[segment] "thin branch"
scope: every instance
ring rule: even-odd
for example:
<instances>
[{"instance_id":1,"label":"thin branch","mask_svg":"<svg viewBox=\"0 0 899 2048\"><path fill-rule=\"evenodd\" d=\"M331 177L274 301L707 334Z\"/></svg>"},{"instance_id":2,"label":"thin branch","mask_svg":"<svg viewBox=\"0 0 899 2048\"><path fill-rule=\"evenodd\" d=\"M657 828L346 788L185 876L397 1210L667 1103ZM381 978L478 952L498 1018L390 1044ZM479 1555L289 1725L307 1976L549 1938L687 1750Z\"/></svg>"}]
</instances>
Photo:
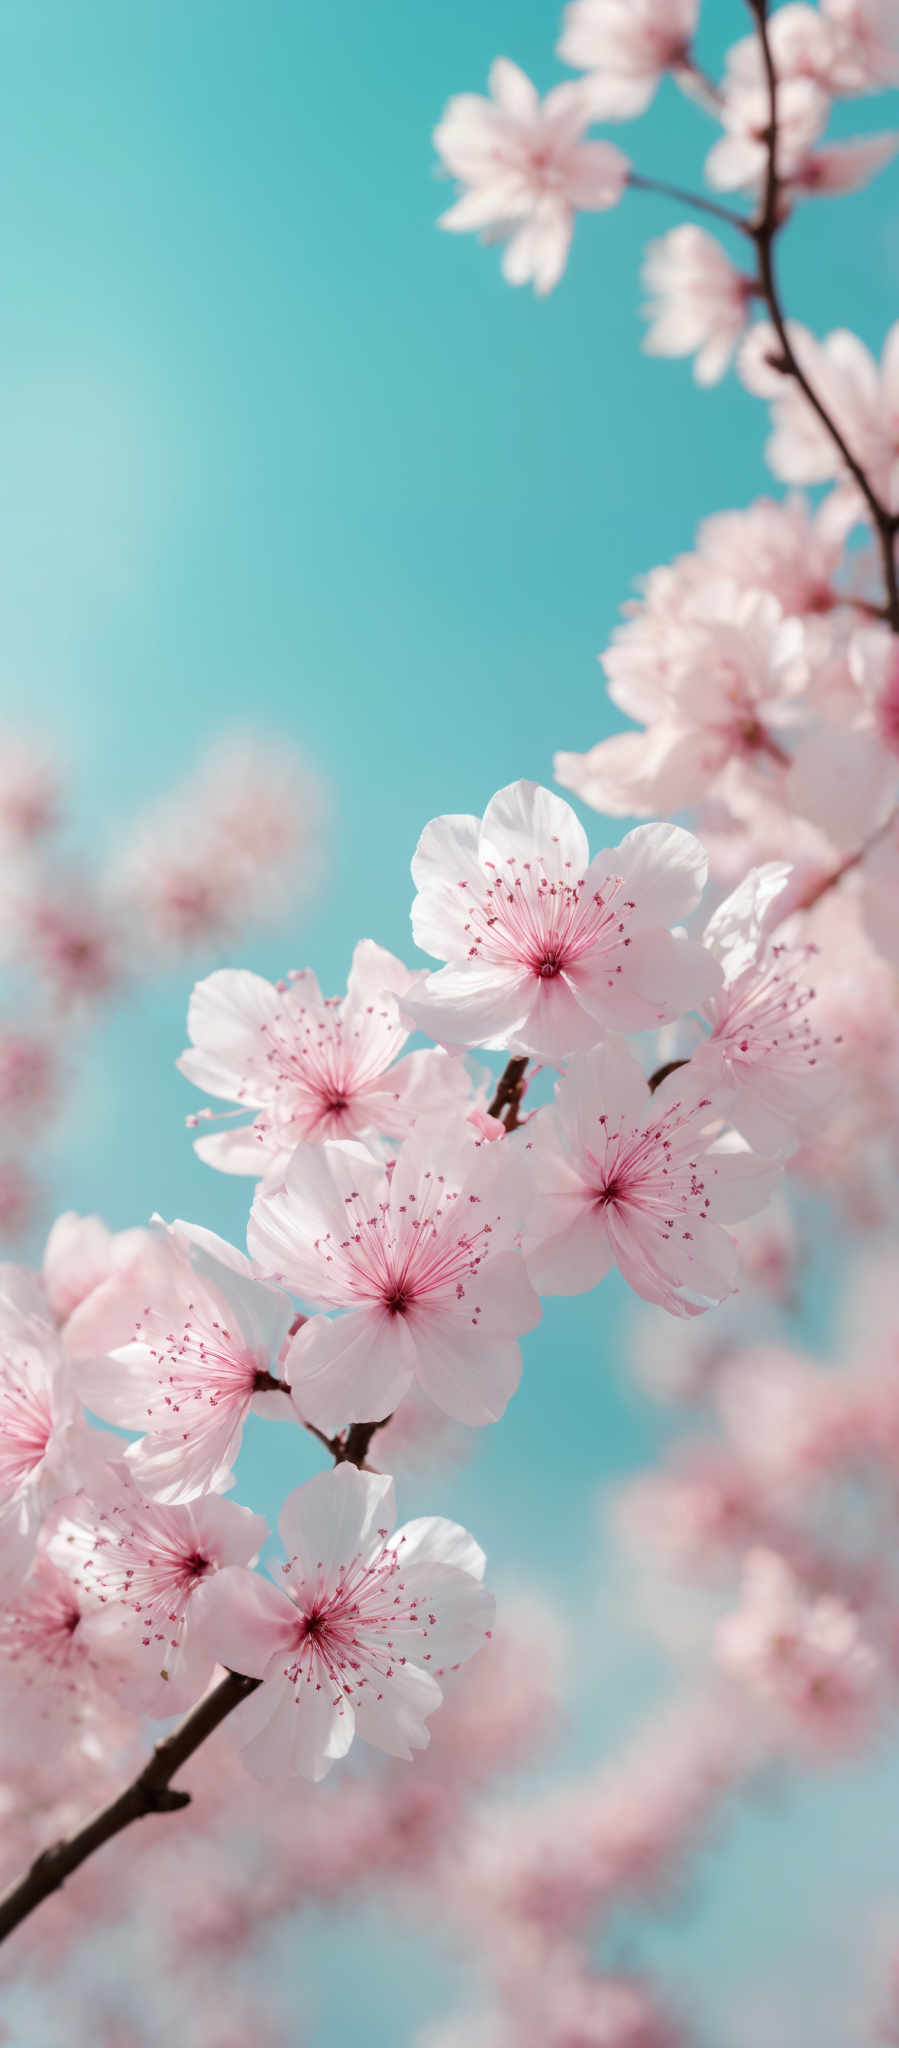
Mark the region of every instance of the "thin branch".
<instances>
[{"instance_id":1,"label":"thin branch","mask_svg":"<svg viewBox=\"0 0 899 2048\"><path fill-rule=\"evenodd\" d=\"M230 1672L192 1710L173 1733L158 1743L149 1759L129 1786L73 1835L58 1842L38 1856L23 1879L10 1887L0 1900L0 1940L4 1939L43 1901L61 1888L66 1879L93 1853L135 1821L147 1815L178 1811L190 1803L190 1793L171 1787L171 1779L224 1720L262 1681Z\"/></svg>"},{"instance_id":2,"label":"thin branch","mask_svg":"<svg viewBox=\"0 0 899 2048\"><path fill-rule=\"evenodd\" d=\"M170 1735L161 1740L130 1784L77 1831L39 1854L24 1877L0 1896L0 1942L13 1932L45 1899L53 1895L92 1854L143 1816L180 1811L190 1803L191 1793L171 1786L171 1779L232 1712L263 1683L260 1679L230 1671L204 1696ZM374 1434L385 1422L355 1423L343 1438L329 1439L312 1424L306 1425L338 1463L352 1463L362 1469ZM265 1374L273 1389L286 1390L284 1384Z\"/></svg>"},{"instance_id":3,"label":"thin branch","mask_svg":"<svg viewBox=\"0 0 899 2048\"><path fill-rule=\"evenodd\" d=\"M633 170L629 170L626 181L629 187L669 198L692 209L712 216L751 238L755 235L752 223L732 210L689 190L670 183L645 176Z\"/></svg>"},{"instance_id":4,"label":"thin branch","mask_svg":"<svg viewBox=\"0 0 899 2048\"><path fill-rule=\"evenodd\" d=\"M899 635L899 581L894 544L898 518L880 501L863 467L850 448L842 432L810 382L795 353L787 327L776 271L774 245L779 226L777 151L777 77L768 33L767 0L746 0L756 22L768 94L767 163L765 182L759 213L749 230L756 244L759 261L759 287L766 304L781 348L783 373L792 376L837 449L843 463L866 501L878 539L887 594L886 617L893 631Z\"/></svg>"},{"instance_id":5,"label":"thin branch","mask_svg":"<svg viewBox=\"0 0 899 2048\"><path fill-rule=\"evenodd\" d=\"M527 1057L513 1057L509 1061L498 1083L494 1097L489 1107L488 1115L503 1122L508 1133L518 1127L519 1121L518 1112L524 1092L527 1066Z\"/></svg>"},{"instance_id":6,"label":"thin branch","mask_svg":"<svg viewBox=\"0 0 899 2048\"><path fill-rule=\"evenodd\" d=\"M659 1066L648 1079L648 1085L650 1092L654 1094L658 1088L669 1075L690 1063L689 1057L681 1057L669 1061Z\"/></svg>"}]
</instances>

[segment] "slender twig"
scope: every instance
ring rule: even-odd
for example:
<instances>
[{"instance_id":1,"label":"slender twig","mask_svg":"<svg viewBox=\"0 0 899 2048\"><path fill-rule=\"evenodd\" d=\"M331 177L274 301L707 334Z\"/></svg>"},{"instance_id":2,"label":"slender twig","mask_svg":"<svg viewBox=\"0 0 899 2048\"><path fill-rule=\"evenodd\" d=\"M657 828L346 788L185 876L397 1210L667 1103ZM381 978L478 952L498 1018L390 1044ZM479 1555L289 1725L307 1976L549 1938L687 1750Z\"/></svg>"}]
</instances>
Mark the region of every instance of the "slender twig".
<instances>
[{"instance_id":1,"label":"slender twig","mask_svg":"<svg viewBox=\"0 0 899 2048\"><path fill-rule=\"evenodd\" d=\"M191 1793L171 1786L171 1779L231 1713L262 1683L260 1679L229 1671L160 1743L129 1785L76 1832L40 1853L24 1876L0 1896L0 1942L13 1932L45 1899L53 1895L92 1854L143 1816L178 1811L190 1804ZM362 1469L373 1436L384 1422L355 1423L343 1438L329 1439L310 1423L306 1425L339 1463L353 1463ZM265 1374L274 1389L290 1391L282 1383Z\"/></svg>"},{"instance_id":2,"label":"slender twig","mask_svg":"<svg viewBox=\"0 0 899 2048\"><path fill-rule=\"evenodd\" d=\"M674 1072L690 1063L689 1056L673 1059L659 1066L649 1077L648 1084L650 1092L654 1093L665 1079Z\"/></svg>"},{"instance_id":3,"label":"slender twig","mask_svg":"<svg viewBox=\"0 0 899 2048\"><path fill-rule=\"evenodd\" d=\"M519 1125L518 1112L524 1092L526 1072L528 1062L526 1057L513 1057L508 1062L499 1080L494 1097L489 1107L488 1115L503 1122L508 1133Z\"/></svg>"},{"instance_id":4,"label":"slender twig","mask_svg":"<svg viewBox=\"0 0 899 2048\"><path fill-rule=\"evenodd\" d=\"M668 182L648 177L631 169L627 175L627 183L629 187L669 198L692 209L713 216L751 238L754 233L752 223L732 210L687 189Z\"/></svg>"},{"instance_id":5,"label":"slender twig","mask_svg":"<svg viewBox=\"0 0 899 2048\"><path fill-rule=\"evenodd\" d=\"M173 1733L158 1743L149 1759L128 1787L76 1832L39 1854L24 1878L12 1885L0 1899L0 1940L5 1938L48 1897L61 1888L66 1879L99 1848L141 1817L180 1810L190 1803L190 1792L171 1787L171 1779L224 1720L262 1681L230 1671L192 1710Z\"/></svg>"},{"instance_id":6,"label":"slender twig","mask_svg":"<svg viewBox=\"0 0 899 2048\"><path fill-rule=\"evenodd\" d=\"M776 270L774 244L780 226L777 157L778 81L768 34L767 0L746 0L756 22L768 94L769 119L766 134L767 158L766 175L758 215L749 230L756 244L759 262L759 289L765 301L780 345L782 371L793 378L831 439L866 503L878 538L887 596L886 616L894 632L899 633L899 584L894 543L898 516L881 502L859 460L853 453L842 432L814 388L797 357L788 330Z\"/></svg>"}]
</instances>

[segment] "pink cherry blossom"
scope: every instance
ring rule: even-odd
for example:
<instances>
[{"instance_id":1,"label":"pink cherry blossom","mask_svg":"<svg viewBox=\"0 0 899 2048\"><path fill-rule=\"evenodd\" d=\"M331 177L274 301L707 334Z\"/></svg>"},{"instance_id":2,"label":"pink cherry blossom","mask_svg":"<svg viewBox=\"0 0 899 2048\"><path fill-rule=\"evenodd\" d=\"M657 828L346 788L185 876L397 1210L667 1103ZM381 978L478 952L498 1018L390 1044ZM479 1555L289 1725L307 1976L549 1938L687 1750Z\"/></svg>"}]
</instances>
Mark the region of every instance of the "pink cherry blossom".
<instances>
[{"instance_id":1,"label":"pink cherry blossom","mask_svg":"<svg viewBox=\"0 0 899 2048\"><path fill-rule=\"evenodd\" d=\"M563 15L563 31L556 50L563 61L590 74L585 83L594 119L627 119L646 111L666 70L675 70L688 65L691 39L699 11L698 0L614 0L569 0Z\"/></svg>"},{"instance_id":2,"label":"pink cherry blossom","mask_svg":"<svg viewBox=\"0 0 899 2048\"><path fill-rule=\"evenodd\" d=\"M279 1516L279 1531L287 1556L276 1585L243 1570L221 1572L204 1592L205 1634L221 1661L264 1682L232 1719L248 1769L262 1780L297 1775L317 1781L347 1752L356 1733L373 1746L405 1759L428 1744L427 1718L442 1702L445 1675L470 1657L490 1635L495 1604L480 1584L486 1559L474 1540L456 1524L432 1516L416 1520L390 1534L395 1517L393 1480L342 1465L307 1482L289 1496Z\"/></svg>"},{"instance_id":3,"label":"pink cherry blossom","mask_svg":"<svg viewBox=\"0 0 899 2048\"><path fill-rule=\"evenodd\" d=\"M250 922L276 918L316 876L316 841L321 825L321 800L312 776L294 748L249 732L225 733L209 747L191 776L138 820L108 885L113 902L135 941L136 965L144 961L148 948L164 955L206 948L240 933Z\"/></svg>"},{"instance_id":4,"label":"pink cherry blossom","mask_svg":"<svg viewBox=\"0 0 899 2048\"><path fill-rule=\"evenodd\" d=\"M38 1746L64 1738L66 1722L89 1740L96 1713L108 1715L109 1705L102 1695L118 1689L121 1670L107 1643L92 1629L89 1609L75 1586L44 1551L38 1553L26 1578L0 1607L0 1653L4 1718L14 1728L17 1747L26 1739ZM47 1723L56 1724L50 1735Z\"/></svg>"},{"instance_id":5,"label":"pink cherry blossom","mask_svg":"<svg viewBox=\"0 0 899 2048\"><path fill-rule=\"evenodd\" d=\"M455 1136L442 1125L421 1124L387 1168L358 1144L343 1141L296 1149L281 1185L262 1187L253 1203L247 1239L259 1269L279 1279L313 1307L345 1310L335 1321L316 1315L295 1336L283 1367L302 1415L329 1433L357 1420L385 1419L415 1380L438 1408L460 1422L483 1424L501 1415L521 1376L519 1337L539 1320L540 1309L515 1244L520 1194L514 1191L506 1146L477 1141L471 1129Z\"/></svg>"},{"instance_id":6,"label":"pink cherry blossom","mask_svg":"<svg viewBox=\"0 0 899 2048\"><path fill-rule=\"evenodd\" d=\"M676 228L648 246L642 278L651 296L644 310L650 323L644 346L647 353L666 356L695 355L694 377L701 386L718 382L724 374L746 324L753 284L730 260L716 238L691 222Z\"/></svg>"},{"instance_id":7,"label":"pink cherry blossom","mask_svg":"<svg viewBox=\"0 0 899 2048\"><path fill-rule=\"evenodd\" d=\"M460 198L441 217L439 226L455 231L486 229L507 241L502 268L506 281L517 285L532 281L539 296L551 292L564 271L577 210L605 210L618 202L627 182L627 159L608 141L583 141L583 133L593 117L582 90L571 84L557 87L541 102L531 81L510 60L499 58L489 74L490 100L469 93L452 98L434 134L435 146L447 169L465 188Z\"/></svg>"},{"instance_id":8,"label":"pink cherry blossom","mask_svg":"<svg viewBox=\"0 0 899 2048\"><path fill-rule=\"evenodd\" d=\"M518 782L492 797L482 820L463 816L438 817L425 828L411 866L418 893L411 913L416 944L449 964L429 977L403 1005L410 1019L447 1047L469 1045L533 1053L552 1061L596 1043L606 1027L640 1030L682 1014L716 978L708 955L668 929L696 905L705 882L706 858L696 838L677 827L662 824L635 829L616 847L590 858L586 835L570 807L556 795L530 782Z\"/></svg>"},{"instance_id":9,"label":"pink cherry blossom","mask_svg":"<svg viewBox=\"0 0 899 2048\"><path fill-rule=\"evenodd\" d=\"M142 1256L97 1286L74 1312L66 1328L66 1344L83 1398L95 1413L120 1426L147 1432L127 1453L140 1486L160 1501L185 1502L227 1479L238 1452L244 1422L258 1396L268 1413L290 1414L289 1399L270 1392L270 1378L295 1314L292 1303L278 1290L257 1280L245 1256L209 1232L179 1224L155 1227Z\"/></svg>"},{"instance_id":10,"label":"pink cherry blossom","mask_svg":"<svg viewBox=\"0 0 899 2048\"><path fill-rule=\"evenodd\" d=\"M762 1151L779 1152L796 1144L798 1127L825 1104L838 1079L832 1053L817 1025L815 990L807 978L815 950L806 944L784 942L772 933L791 870L783 863L773 862L750 871L743 883L721 904L704 930L703 941L722 963L723 984L702 1010L711 1032L693 1058L694 1071L710 1094L728 1090L728 1116L748 1142Z\"/></svg>"},{"instance_id":11,"label":"pink cherry blossom","mask_svg":"<svg viewBox=\"0 0 899 2048\"><path fill-rule=\"evenodd\" d=\"M828 69L828 88L835 93L852 94L878 90L899 83L899 25L893 0L821 0L821 12L828 29L831 45Z\"/></svg>"},{"instance_id":12,"label":"pink cherry blossom","mask_svg":"<svg viewBox=\"0 0 899 2048\"><path fill-rule=\"evenodd\" d=\"M840 598L834 580L842 559L850 519L832 495L815 509L798 491L781 501L761 497L744 509L713 514L702 522L697 539L698 558L718 578L728 579L741 588L765 590L777 599L785 616L828 615Z\"/></svg>"},{"instance_id":13,"label":"pink cherry blossom","mask_svg":"<svg viewBox=\"0 0 899 2048\"><path fill-rule=\"evenodd\" d=\"M72 1381L71 1370L52 1325L10 1290L10 1269L0 1269L0 1529L3 1576L20 1573L33 1553L42 1517L54 1501L81 1483L88 1431Z\"/></svg>"},{"instance_id":14,"label":"pink cherry blossom","mask_svg":"<svg viewBox=\"0 0 899 2048\"><path fill-rule=\"evenodd\" d=\"M140 1228L112 1233L99 1216L82 1216L68 1210L57 1217L48 1235L42 1260L42 1275L48 1303L56 1322L62 1326L86 1297L112 1274L130 1266L144 1255L149 1243L149 1232Z\"/></svg>"},{"instance_id":15,"label":"pink cherry blossom","mask_svg":"<svg viewBox=\"0 0 899 2048\"><path fill-rule=\"evenodd\" d=\"M719 115L725 132L713 146L706 159L705 172L709 183L718 190L756 189L765 178L768 161L767 132L771 115L767 85L748 83L732 74L727 77ZM830 112L828 95L806 77L782 79L777 98L777 169L779 178L789 182L821 134Z\"/></svg>"},{"instance_id":16,"label":"pink cherry blossom","mask_svg":"<svg viewBox=\"0 0 899 2048\"><path fill-rule=\"evenodd\" d=\"M802 621L784 617L777 599L766 590L738 588L732 581L712 577L690 557L685 568L652 572L645 599L625 625L618 628L603 659L613 703L648 729L602 739L585 754L559 753L553 762L557 779L596 809L616 815L676 810L698 802L723 770L736 760L777 773L786 760L776 732L794 717L794 699L803 689L807 671Z\"/></svg>"},{"instance_id":17,"label":"pink cherry blossom","mask_svg":"<svg viewBox=\"0 0 899 2048\"><path fill-rule=\"evenodd\" d=\"M33 1028L26 1030L0 1027L0 1114L8 1130L26 1131L54 1110L59 1084L57 1057L51 1041Z\"/></svg>"},{"instance_id":18,"label":"pink cherry blossom","mask_svg":"<svg viewBox=\"0 0 899 2048\"><path fill-rule=\"evenodd\" d=\"M394 1138L406 1134L419 1111L439 1112L469 1099L470 1085L462 1063L435 1052L415 1052L398 1059L409 1032L400 1015L398 1001L421 978L370 939L356 945L345 998L324 999L313 972L304 970L275 985L246 970L220 970L194 986L187 1025L193 1045L178 1061L181 1072L198 1085L256 1115L233 1131L196 1140L199 1155L222 1170L260 1175L282 1169L298 1143L379 1132Z\"/></svg>"},{"instance_id":19,"label":"pink cherry blossom","mask_svg":"<svg viewBox=\"0 0 899 2048\"><path fill-rule=\"evenodd\" d=\"M615 1263L634 1291L681 1317L695 1315L724 1300L737 1286L738 1264L735 1242L720 1224L736 1221L761 1207L771 1191L778 1169L752 1154L721 1145L721 1117L685 1068L670 1076L651 1096L639 1065L622 1043L611 1043L573 1061L557 1088L555 1112L542 1112L529 1134L531 1199L524 1239L531 1277L540 1293L576 1294L596 1285Z\"/></svg>"},{"instance_id":20,"label":"pink cherry blossom","mask_svg":"<svg viewBox=\"0 0 899 2048\"><path fill-rule=\"evenodd\" d=\"M899 133L892 131L887 133L853 138L847 141L817 146L799 163L790 180L791 189L805 196L828 196L845 194L863 189L893 160L899 148Z\"/></svg>"},{"instance_id":21,"label":"pink cherry blossom","mask_svg":"<svg viewBox=\"0 0 899 2048\"><path fill-rule=\"evenodd\" d=\"M861 463L873 487L888 506L899 508L899 321L887 335L880 367L859 338L847 330L837 330L820 342L798 323L790 324L790 342L809 381L839 427L854 457ZM765 451L772 470L786 482L814 484L847 477L839 451L793 378L778 373L779 342L766 322L752 329L741 351L738 366L746 387L771 402L773 431Z\"/></svg>"},{"instance_id":22,"label":"pink cherry blossom","mask_svg":"<svg viewBox=\"0 0 899 2048\"><path fill-rule=\"evenodd\" d=\"M808 1593L784 1559L770 1550L756 1549L747 1557L741 1607L722 1621L718 1633L718 1653L721 1665L779 1712L787 1729L814 1744L839 1746L853 1743L870 1718L881 1680L880 1658L866 1637L858 1615L840 1598L830 1593Z\"/></svg>"},{"instance_id":23,"label":"pink cherry blossom","mask_svg":"<svg viewBox=\"0 0 899 2048\"><path fill-rule=\"evenodd\" d=\"M9 848L26 847L46 836L58 822L60 791L56 765L40 743L29 735L12 732L7 729L0 736L0 838Z\"/></svg>"},{"instance_id":24,"label":"pink cherry blossom","mask_svg":"<svg viewBox=\"0 0 899 2048\"><path fill-rule=\"evenodd\" d=\"M169 1714L193 1703L211 1677L216 1655L196 1626L196 1594L220 1568L252 1565L268 1533L267 1523L247 1509L212 1494L179 1506L144 1499L124 1465L110 1466L90 1491L67 1501L58 1512L46 1550L51 1561L72 1582L100 1640L102 1619L107 1650L120 1668L121 1695L137 1709L155 1715Z\"/></svg>"}]
</instances>

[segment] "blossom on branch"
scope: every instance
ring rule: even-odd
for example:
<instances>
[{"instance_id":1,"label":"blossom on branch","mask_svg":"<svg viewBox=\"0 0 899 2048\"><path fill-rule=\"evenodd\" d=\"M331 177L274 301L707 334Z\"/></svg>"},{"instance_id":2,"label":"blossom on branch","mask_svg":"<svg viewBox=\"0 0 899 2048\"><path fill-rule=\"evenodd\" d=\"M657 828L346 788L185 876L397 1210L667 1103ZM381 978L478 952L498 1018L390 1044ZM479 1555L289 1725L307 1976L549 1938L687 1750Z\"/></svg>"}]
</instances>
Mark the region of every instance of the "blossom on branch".
<instances>
[{"instance_id":1,"label":"blossom on branch","mask_svg":"<svg viewBox=\"0 0 899 2048\"><path fill-rule=\"evenodd\" d=\"M313 1308L342 1310L335 1320L316 1315L294 1336L283 1366L300 1413L330 1434L355 1421L385 1420L415 1380L439 1409L462 1423L483 1424L498 1418L518 1384L521 1368L519 1337L538 1322L540 1310L515 1243L521 1200L503 1145L477 1140L471 1128L454 1133L439 1121L420 1124L387 1168L359 1144L343 1141L297 1148L280 1186L266 1185L256 1194L247 1239L259 1271L271 1274Z\"/></svg>"},{"instance_id":2,"label":"blossom on branch","mask_svg":"<svg viewBox=\"0 0 899 2048\"><path fill-rule=\"evenodd\" d=\"M718 983L711 956L669 928L687 915L701 897L706 875L706 856L694 836L672 825L642 826L591 859L586 834L568 803L534 783L521 781L492 797L483 818L447 816L433 820L424 830L411 866L418 893L412 910L413 934L419 947L448 963L404 1001L405 1015L447 1047L479 1046L533 1054L551 1061L596 1044L606 1028L642 1030L680 1016Z\"/></svg>"},{"instance_id":3,"label":"blossom on branch","mask_svg":"<svg viewBox=\"0 0 899 2048\"><path fill-rule=\"evenodd\" d=\"M707 385L718 382L725 373L747 321L754 284L730 260L715 237L693 223L685 223L647 246L642 278L651 297L645 311L650 324L643 346L647 353L665 356L695 355L694 376L697 383Z\"/></svg>"},{"instance_id":4,"label":"blossom on branch","mask_svg":"<svg viewBox=\"0 0 899 2048\"><path fill-rule=\"evenodd\" d=\"M628 119L647 110L665 71L681 69L689 64L690 44L699 11L699 0L570 0L563 14L563 29L556 51L563 61L589 74L584 82L593 119Z\"/></svg>"},{"instance_id":5,"label":"blossom on branch","mask_svg":"<svg viewBox=\"0 0 899 2048\"><path fill-rule=\"evenodd\" d=\"M342 999L325 999L312 970L300 970L276 985L246 970L221 969L195 985L187 1014L191 1045L176 1064L193 1083L255 1115L235 1129L198 1138L194 1147L205 1161L226 1171L262 1176L285 1166L296 1144L377 1133L396 1138L406 1134L419 1111L439 1112L468 1101L471 1089L463 1064L431 1051L399 1056L409 1034L397 1002L422 978L370 939L355 947L346 993Z\"/></svg>"},{"instance_id":6,"label":"blossom on branch","mask_svg":"<svg viewBox=\"0 0 899 2048\"><path fill-rule=\"evenodd\" d=\"M635 1292L678 1316L694 1316L723 1301L737 1287L739 1264L735 1241L721 1225L738 1221L763 1207L779 1176L778 1164L722 1142L723 1115L687 1067L673 1073L651 1095L639 1065L623 1044L611 1043L571 1063L557 1089L554 1114L542 1113L529 1135L531 1199L524 1239L530 1274L540 1293L576 1294L596 1285L615 1264Z\"/></svg>"},{"instance_id":7,"label":"blossom on branch","mask_svg":"<svg viewBox=\"0 0 899 2048\"><path fill-rule=\"evenodd\" d=\"M289 1495L279 1518L279 1532L287 1555L276 1584L238 1568L219 1572L203 1593L204 1635L222 1662L264 1681L231 1722L249 1771L263 1779L296 1775L320 1781L358 1736L390 1755L408 1759L428 1743L427 1719L441 1703L446 1677L480 1648L491 1633L495 1604L482 1585L485 1555L464 1529L439 1517L423 1517L392 1532L396 1512L392 1479L342 1465L309 1481Z\"/></svg>"},{"instance_id":8,"label":"blossom on branch","mask_svg":"<svg viewBox=\"0 0 899 2048\"><path fill-rule=\"evenodd\" d=\"M600 211L616 205L626 187L628 163L614 144L582 138L594 115L581 88L571 84L556 87L541 102L534 86L518 66L501 57L492 66L489 77L490 99L467 93L451 99L434 135L435 146L448 171L467 189L440 218L439 226L457 232L483 229L507 242L502 267L507 282L518 285L533 281L536 292L544 296L558 283L566 264L577 210Z\"/></svg>"}]
</instances>

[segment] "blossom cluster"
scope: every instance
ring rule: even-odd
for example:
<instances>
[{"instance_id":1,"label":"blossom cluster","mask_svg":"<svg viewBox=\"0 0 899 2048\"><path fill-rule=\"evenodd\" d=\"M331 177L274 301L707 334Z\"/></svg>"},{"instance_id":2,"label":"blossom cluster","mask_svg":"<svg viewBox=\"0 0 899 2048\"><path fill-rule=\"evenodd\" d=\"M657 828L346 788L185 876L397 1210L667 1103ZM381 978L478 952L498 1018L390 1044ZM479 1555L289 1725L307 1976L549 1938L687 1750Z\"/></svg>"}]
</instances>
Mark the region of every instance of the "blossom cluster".
<instances>
[{"instance_id":1,"label":"blossom cluster","mask_svg":"<svg viewBox=\"0 0 899 2048\"><path fill-rule=\"evenodd\" d=\"M42 1182L53 1168L48 1133L59 1131L82 1070L89 1063L91 1039L109 1011L187 960L204 960L278 915L316 880L323 799L310 773L293 749L249 732L224 733L207 747L192 775L132 819L99 866L89 870L72 844L76 822L69 817L59 766L45 745L23 732L0 733L0 1122L0 1241L16 1246L33 1234L45 1209Z\"/></svg>"}]
</instances>

